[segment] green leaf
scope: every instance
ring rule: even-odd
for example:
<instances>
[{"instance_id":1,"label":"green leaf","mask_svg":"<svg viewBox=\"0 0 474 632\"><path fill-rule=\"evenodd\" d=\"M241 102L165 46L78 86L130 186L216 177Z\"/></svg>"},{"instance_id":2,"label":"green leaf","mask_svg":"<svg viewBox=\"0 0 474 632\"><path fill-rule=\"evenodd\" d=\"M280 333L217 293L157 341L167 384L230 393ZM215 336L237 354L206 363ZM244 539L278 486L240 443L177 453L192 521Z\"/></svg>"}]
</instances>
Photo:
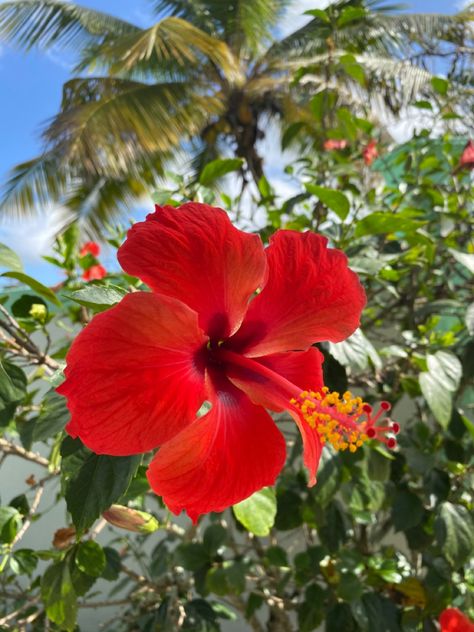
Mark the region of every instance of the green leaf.
<instances>
[{"instance_id":1,"label":"green leaf","mask_svg":"<svg viewBox=\"0 0 474 632\"><path fill-rule=\"evenodd\" d=\"M350 204L348 198L340 191L316 185L306 182L305 187L308 192L316 196L323 204L336 213L337 216L342 220L346 219L350 209Z\"/></svg>"},{"instance_id":2,"label":"green leaf","mask_svg":"<svg viewBox=\"0 0 474 632\"><path fill-rule=\"evenodd\" d=\"M462 365L455 355L446 351L439 351L434 354L428 354L427 359L428 371L424 372L419 375L419 382L422 393L435 417L442 426L446 428L451 418L453 397L451 394L457 390L462 374Z\"/></svg>"},{"instance_id":3,"label":"green leaf","mask_svg":"<svg viewBox=\"0 0 474 632\"><path fill-rule=\"evenodd\" d=\"M465 323L468 331L471 336L474 336L474 303L471 303L468 307L465 314Z\"/></svg>"},{"instance_id":4,"label":"green leaf","mask_svg":"<svg viewBox=\"0 0 474 632\"><path fill-rule=\"evenodd\" d=\"M434 90L439 94L443 96L445 96L447 93L449 86L449 81L442 77L432 77L431 80L431 84Z\"/></svg>"},{"instance_id":5,"label":"green leaf","mask_svg":"<svg viewBox=\"0 0 474 632\"><path fill-rule=\"evenodd\" d=\"M75 526L78 532L82 532L91 526L96 519L126 491L140 463L141 457L137 456L116 457L112 456L91 454L85 461L77 473L67 485L65 497L68 510L71 514Z\"/></svg>"},{"instance_id":6,"label":"green leaf","mask_svg":"<svg viewBox=\"0 0 474 632\"><path fill-rule=\"evenodd\" d=\"M17 300L12 304L11 309L13 315L18 318L25 318L32 319L31 310L34 305L41 305L45 307L44 313L46 317L47 313L47 305L45 301L41 298L37 296L32 295L24 294Z\"/></svg>"},{"instance_id":7,"label":"green leaf","mask_svg":"<svg viewBox=\"0 0 474 632\"><path fill-rule=\"evenodd\" d=\"M382 362L376 350L370 341L366 337L359 328L349 338L339 343L329 343L329 352L341 365L361 370L366 369L369 365L369 359L377 370L382 369Z\"/></svg>"},{"instance_id":8,"label":"green leaf","mask_svg":"<svg viewBox=\"0 0 474 632\"><path fill-rule=\"evenodd\" d=\"M66 399L53 389L46 393L41 404L41 409L34 426L33 433L33 441L43 441L55 435L59 432L63 430L70 417L69 411L66 405Z\"/></svg>"},{"instance_id":9,"label":"green leaf","mask_svg":"<svg viewBox=\"0 0 474 632\"><path fill-rule=\"evenodd\" d=\"M195 542L190 543L184 543L178 546L175 552L178 564L191 571L196 571L202 568L208 564L210 560L208 551L202 544Z\"/></svg>"},{"instance_id":10,"label":"green leaf","mask_svg":"<svg viewBox=\"0 0 474 632\"><path fill-rule=\"evenodd\" d=\"M73 632L76 626L77 610L77 597L72 582L67 558L50 566L46 570L41 581L41 594L48 618L62 629L68 632Z\"/></svg>"},{"instance_id":11,"label":"green leaf","mask_svg":"<svg viewBox=\"0 0 474 632\"><path fill-rule=\"evenodd\" d=\"M9 271L1 274L0 276L3 277L15 279L31 288L37 293L56 305L60 307L61 303L51 289L45 286L38 281L27 275L22 272L13 271Z\"/></svg>"},{"instance_id":12,"label":"green leaf","mask_svg":"<svg viewBox=\"0 0 474 632\"><path fill-rule=\"evenodd\" d=\"M0 267L6 268L11 271L17 271L21 272L23 268L21 260L17 254L10 248L4 244L0 243Z\"/></svg>"},{"instance_id":13,"label":"green leaf","mask_svg":"<svg viewBox=\"0 0 474 632\"><path fill-rule=\"evenodd\" d=\"M468 269L472 273L474 274L474 254L471 254L458 251L454 249L449 249L449 251L456 260L457 261Z\"/></svg>"},{"instance_id":14,"label":"green leaf","mask_svg":"<svg viewBox=\"0 0 474 632\"><path fill-rule=\"evenodd\" d=\"M98 543L92 540L79 543L76 553L75 562L78 568L84 573L93 577L97 577L101 576L106 566L106 557L103 549Z\"/></svg>"},{"instance_id":15,"label":"green leaf","mask_svg":"<svg viewBox=\"0 0 474 632\"><path fill-rule=\"evenodd\" d=\"M463 563L468 561L474 555L474 522L471 514L464 506L448 502L444 502L439 507L435 525L435 529L438 542L441 547L444 555L455 568L459 568Z\"/></svg>"},{"instance_id":16,"label":"green leaf","mask_svg":"<svg viewBox=\"0 0 474 632\"><path fill-rule=\"evenodd\" d=\"M399 232L406 233L413 233L419 228L423 226L426 222L416 220L404 215L387 213L378 211L370 214L358 222L355 231L355 237L361 237L367 235L374 235L378 234Z\"/></svg>"},{"instance_id":17,"label":"green leaf","mask_svg":"<svg viewBox=\"0 0 474 632\"><path fill-rule=\"evenodd\" d=\"M227 532L225 528L221 525L217 524L213 524L206 528L203 537L203 545L207 552L209 556L215 555L220 547L224 544L227 538Z\"/></svg>"},{"instance_id":18,"label":"green leaf","mask_svg":"<svg viewBox=\"0 0 474 632\"><path fill-rule=\"evenodd\" d=\"M14 539L21 524L21 514L16 508L9 506L0 507L0 542L10 544Z\"/></svg>"},{"instance_id":19,"label":"green leaf","mask_svg":"<svg viewBox=\"0 0 474 632\"><path fill-rule=\"evenodd\" d=\"M337 26L339 28L355 21L359 21L367 15L367 11L361 7L349 7L344 8L340 16L337 20Z\"/></svg>"},{"instance_id":20,"label":"green leaf","mask_svg":"<svg viewBox=\"0 0 474 632\"><path fill-rule=\"evenodd\" d=\"M424 372L419 375L419 384L423 395L435 417L440 424L445 428L447 427L451 418L452 406L452 395L438 378L438 377L428 372Z\"/></svg>"},{"instance_id":21,"label":"green leaf","mask_svg":"<svg viewBox=\"0 0 474 632\"><path fill-rule=\"evenodd\" d=\"M305 590L305 600L298 608L298 630L301 632L310 632L318 627L323 619L324 611L325 592L318 584L312 584Z\"/></svg>"},{"instance_id":22,"label":"green leaf","mask_svg":"<svg viewBox=\"0 0 474 632\"><path fill-rule=\"evenodd\" d=\"M225 159L217 159L210 162L205 166L199 177L199 183L204 186L208 186L217 179L221 178L229 173L240 170L244 162L243 159L237 158L227 158Z\"/></svg>"},{"instance_id":23,"label":"green leaf","mask_svg":"<svg viewBox=\"0 0 474 632\"><path fill-rule=\"evenodd\" d=\"M119 576L121 568L121 558L118 552L114 549L110 547L104 547L103 551L105 556L106 562L102 575L102 577L108 581L115 581Z\"/></svg>"},{"instance_id":24,"label":"green leaf","mask_svg":"<svg viewBox=\"0 0 474 632\"><path fill-rule=\"evenodd\" d=\"M356 58L352 55L342 55L339 60L345 71L348 75L357 81L360 85L364 86L366 81L366 77L362 66L357 62Z\"/></svg>"},{"instance_id":25,"label":"green leaf","mask_svg":"<svg viewBox=\"0 0 474 632\"><path fill-rule=\"evenodd\" d=\"M325 11L321 9L315 9L311 10L308 10L303 13L306 15L311 15L315 17L320 19L322 21L327 24L330 24L330 19L326 11Z\"/></svg>"},{"instance_id":26,"label":"green leaf","mask_svg":"<svg viewBox=\"0 0 474 632\"><path fill-rule=\"evenodd\" d=\"M400 531L405 531L418 525L422 519L424 511L422 503L418 496L406 490L398 490L395 495L395 496L392 508L392 519L395 530Z\"/></svg>"},{"instance_id":27,"label":"green leaf","mask_svg":"<svg viewBox=\"0 0 474 632\"><path fill-rule=\"evenodd\" d=\"M275 492L273 488L264 488L243 501L233 506L233 511L236 518L248 531L258 536L265 536L269 534L272 526L274 525L277 507Z\"/></svg>"},{"instance_id":28,"label":"green leaf","mask_svg":"<svg viewBox=\"0 0 474 632\"><path fill-rule=\"evenodd\" d=\"M263 199L271 198L274 194L273 190L268 180L265 176L261 176L258 182L258 189Z\"/></svg>"},{"instance_id":29,"label":"green leaf","mask_svg":"<svg viewBox=\"0 0 474 632\"><path fill-rule=\"evenodd\" d=\"M26 393L27 378L21 368L16 366L5 360L2 361L0 361L0 410L4 409L10 404L18 402L22 400Z\"/></svg>"},{"instance_id":30,"label":"green leaf","mask_svg":"<svg viewBox=\"0 0 474 632\"><path fill-rule=\"evenodd\" d=\"M118 286L110 286L90 284L86 287L72 293L68 298L84 306L92 309L98 312L103 311L120 302L127 292Z\"/></svg>"},{"instance_id":31,"label":"green leaf","mask_svg":"<svg viewBox=\"0 0 474 632\"><path fill-rule=\"evenodd\" d=\"M427 363L429 372L433 375L438 377L443 382L443 386L454 393L458 388L462 375L462 365L460 361L453 353L445 351L437 351L434 355L430 354L427 355Z\"/></svg>"}]
</instances>

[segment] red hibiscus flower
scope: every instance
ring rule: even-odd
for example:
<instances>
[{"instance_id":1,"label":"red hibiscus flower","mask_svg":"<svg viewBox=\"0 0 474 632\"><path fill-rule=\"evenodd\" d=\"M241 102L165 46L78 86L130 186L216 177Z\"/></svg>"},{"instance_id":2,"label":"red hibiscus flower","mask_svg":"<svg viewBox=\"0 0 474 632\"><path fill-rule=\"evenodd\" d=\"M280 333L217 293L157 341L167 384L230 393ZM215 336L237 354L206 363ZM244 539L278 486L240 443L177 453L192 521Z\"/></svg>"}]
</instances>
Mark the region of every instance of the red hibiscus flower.
<instances>
[{"instance_id":1,"label":"red hibiscus flower","mask_svg":"<svg viewBox=\"0 0 474 632\"><path fill-rule=\"evenodd\" d=\"M459 167L462 168L474 169L474 142L471 140L469 140L466 145L460 158L459 163Z\"/></svg>"},{"instance_id":2,"label":"red hibiscus flower","mask_svg":"<svg viewBox=\"0 0 474 632\"><path fill-rule=\"evenodd\" d=\"M90 253L93 257L98 257L98 256L100 252L100 247L98 243L94 242L90 241L92 242L86 242L82 247L80 251L80 257L83 257Z\"/></svg>"},{"instance_id":3,"label":"red hibiscus flower","mask_svg":"<svg viewBox=\"0 0 474 632\"><path fill-rule=\"evenodd\" d=\"M94 317L75 340L67 357L66 381L57 390L68 398L71 419L66 430L95 452L116 455L138 454L161 446L150 465L147 475L152 488L175 514L184 509L194 521L202 513L224 510L265 486L272 485L285 462L285 440L267 411L289 411L302 435L310 485L314 484L322 446L327 441L337 448L354 450L367 439L376 437L393 447L395 440L384 435L395 426L374 426L387 404L373 417L370 407L346 392L342 397L323 388L322 354L311 344L327 340L335 342L345 339L357 328L366 297L356 275L348 268L345 254L327 247L327 239L311 232L277 231L265 250L258 236L235 229L224 210L190 202L178 208L165 206L132 227L117 256L126 273L137 276L153 291L129 293L115 307ZM196 414L206 400L212 408L200 418Z\"/></svg>"},{"instance_id":4,"label":"red hibiscus flower","mask_svg":"<svg viewBox=\"0 0 474 632\"><path fill-rule=\"evenodd\" d=\"M377 147L377 142L372 139L364 148L362 152L363 159L366 165L370 166L378 156L379 154Z\"/></svg>"},{"instance_id":5,"label":"red hibiscus flower","mask_svg":"<svg viewBox=\"0 0 474 632\"><path fill-rule=\"evenodd\" d=\"M103 278L106 276L107 272L105 268L101 264L94 265L83 271L82 278L86 281L98 280Z\"/></svg>"},{"instance_id":6,"label":"red hibiscus flower","mask_svg":"<svg viewBox=\"0 0 474 632\"><path fill-rule=\"evenodd\" d=\"M440 614L439 621L441 628L441 632L474 632L474 625L465 615L455 608L447 608Z\"/></svg>"},{"instance_id":7,"label":"red hibiscus flower","mask_svg":"<svg viewBox=\"0 0 474 632\"><path fill-rule=\"evenodd\" d=\"M347 140L343 139L341 140L333 139L329 139L325 141L323 145L324 149L329 151L334 150L341 150L346 148L348 144Z\"/></svg>"}]
</instances>

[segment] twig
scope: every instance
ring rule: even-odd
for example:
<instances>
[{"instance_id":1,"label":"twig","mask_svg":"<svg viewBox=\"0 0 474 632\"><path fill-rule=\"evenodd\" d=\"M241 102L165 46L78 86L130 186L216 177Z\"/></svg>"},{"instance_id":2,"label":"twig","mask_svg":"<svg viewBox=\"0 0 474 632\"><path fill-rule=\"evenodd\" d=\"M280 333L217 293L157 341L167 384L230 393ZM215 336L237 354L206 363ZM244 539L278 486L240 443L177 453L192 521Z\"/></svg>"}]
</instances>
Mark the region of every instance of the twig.
<instances>
[{"instance_id":1,"label":"twig","mask_svg":"<svg viewBox=\"0 0 474 632\"><path fill-rule=\"evenodd\" d=\"M6 440L7 439L0 438L0 452L7 454L13 454L27 460L35 463L44 467L49 467L49 460L37 453L25 449Z\"/></svg>"},{"instance_id":2,"label":"twig","mask_svg":"<svg viewBox=\"0 0 474 632\"><path fill-rule=\"evenodd\" d=\"M16 535L12 542L10 546L11 549L19 542L28 529L31 523L31 520L38 508L44 491L44 483L39 485L34 496L32 504L24 522L21 528Z\"/></svg>"},{"instance_id":3,"label":"twig","mask_svg":"<svg viewBox=\"0 0 474 632\"><path fill-rule=\"evenodd\" d=\"M4 306L0 304L0 312L2 313L6 320L0 319L0 326L12 337L16 344L16 345L25 350L30 357L35 360L37 364L44 364L50 371L54 371L59 368L59 364L52 358L41 351L28 334L24 331L16 320L8 311Z\"/></svg>"},{"instance_id":4,"label":"twig","mask_svg":"<svg viewBox=\"0 0 474 632\"><path fill-rule=\"evenodd\" d=\"M90 540L95 540L96 538L100 533L106 526L108 524L107 521L103 518L101 518L101 519L97 524L92 531L90 535Z\"/></svg>"},{"instance_id":5,"label":"twig","mask_svg":"<svg viewBox=\"0 0 474 632\"><path fill-rule=\"evenodd\" d=\"M5 625L10 621L14 619L25 610L27 609L39 601L39 596L35 597L27 601L21 606L16 610L6 615L0 619L0 625Z\"/></svg>"},{"instance_id":6,"label":"twig","mask_svg":"<svg viewBox=\"0 0 474 632\"><path fill-rule=\"evenodd\" d=\"M130 600L128 597L127 599L113 600L106 601L86 602L78 602L78 607L83 608L94 608L125 605L130 605Z\"/></svg>"}]
</instances>

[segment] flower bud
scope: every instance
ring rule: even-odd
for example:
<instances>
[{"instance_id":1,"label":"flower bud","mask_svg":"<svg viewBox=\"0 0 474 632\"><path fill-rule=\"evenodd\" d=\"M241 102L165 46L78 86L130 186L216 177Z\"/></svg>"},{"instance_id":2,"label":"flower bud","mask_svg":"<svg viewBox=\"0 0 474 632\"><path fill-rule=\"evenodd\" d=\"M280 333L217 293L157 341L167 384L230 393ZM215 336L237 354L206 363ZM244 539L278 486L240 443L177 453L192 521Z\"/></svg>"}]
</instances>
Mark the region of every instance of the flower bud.
<instances>
[{"instance_id":1,"label":"flower bud","mask_svg":"<svg viewBox=\"0 0 474 632\"><path fill-rule=\"evenodd\" d=\"M148 513L144 512L120 505L114 504L102 514L103 518L112 525L129 531L141 533L151 533L155 531L159 528L159 522L155 517Z\"/></svg>"},{"instance_id":2,"label":"flower bud","mask_svg":"<svg viewBox=\"0 0 474 632\"><path fill-rule=\"evenodd\" d=\"M45 305L38 303L33 303L29 311L31 318L40 323L44 323L46 321L47 313L47 309Z\"/></svg>"}]
</instances>

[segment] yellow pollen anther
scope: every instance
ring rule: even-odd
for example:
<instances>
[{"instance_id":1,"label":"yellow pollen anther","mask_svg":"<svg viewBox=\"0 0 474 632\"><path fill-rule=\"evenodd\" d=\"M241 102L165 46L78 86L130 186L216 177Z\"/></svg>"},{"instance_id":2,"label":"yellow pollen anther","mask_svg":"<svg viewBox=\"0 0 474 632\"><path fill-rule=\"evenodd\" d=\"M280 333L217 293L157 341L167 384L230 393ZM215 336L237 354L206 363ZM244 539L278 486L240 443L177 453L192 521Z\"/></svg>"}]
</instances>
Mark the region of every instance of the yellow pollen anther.
<instances>
[{"instance_id":1,"label":"yellow pollen anther","mask_svg":"<svg viewBox=\"0 0 474 632\"><path fill-rule=\"evenodd\" d=\"M380 416L391 408L387 402L382 402L378 412L372 417L372 408L357 396L353 396L349 390L341 394L335 391L331 393L327 387L323 387L320 392L304 391L296 398L292 398L289 403L296 408L309 426L317 431L322 444L330 444L336 450L354 452L370 439L377 439L386 444L391 449L397 444L394 439L385 437L386 432L392 432L393 425L379 427L375 425Z\"/></svg>"}]
</instances>

